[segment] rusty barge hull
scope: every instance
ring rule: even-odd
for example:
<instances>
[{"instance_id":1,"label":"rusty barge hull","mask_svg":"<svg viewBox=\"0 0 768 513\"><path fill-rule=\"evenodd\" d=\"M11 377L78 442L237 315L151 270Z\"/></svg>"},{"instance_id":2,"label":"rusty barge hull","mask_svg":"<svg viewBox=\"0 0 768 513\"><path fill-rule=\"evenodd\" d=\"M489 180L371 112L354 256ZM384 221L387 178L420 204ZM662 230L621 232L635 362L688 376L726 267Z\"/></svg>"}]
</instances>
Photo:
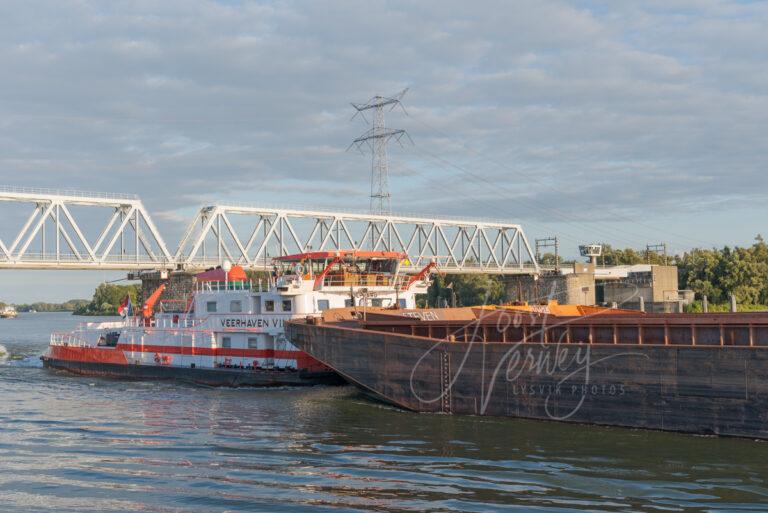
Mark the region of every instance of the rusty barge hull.
<instances>
[{"instance_id":1,"label":"rusty barge hull","mask_svg":"<svg viewBox=\"0 0 768 513\"><path fill-rule=\"evenodd\" d=\"M768 318L765 314L605 316L559 319L528 316L505 325L496 313L468 324L464 321L424 321L394 317L365 322L318 323L292 322L286 327L289 340L369 394L404 409L423 412L514 417L683 432L768 439Z\"/></svg>"}]
</instances>

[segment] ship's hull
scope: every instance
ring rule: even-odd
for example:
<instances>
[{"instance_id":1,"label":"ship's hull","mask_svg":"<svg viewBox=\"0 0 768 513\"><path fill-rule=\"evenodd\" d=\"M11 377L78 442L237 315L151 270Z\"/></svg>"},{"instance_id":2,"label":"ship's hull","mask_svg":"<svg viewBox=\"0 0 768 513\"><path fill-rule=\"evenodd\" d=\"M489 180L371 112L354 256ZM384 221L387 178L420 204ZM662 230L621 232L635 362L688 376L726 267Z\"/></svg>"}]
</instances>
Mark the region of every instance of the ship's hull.
<instances>
[{"instance_id":1,"label":"ship's hull","mask_svg":"<svg viewBox=\"0 0 768 513\"><path fill-rule=\"evenodd\" d=\"M768 347L594 344L484 343L442 340L342 326L290 322L285 329L290 341L371 395L405 409L426 412L513 417L768 439Z\"/></svg>"},{"instance_id":2,"label":"ship's hull","mask_svg":"<svg viewBox=\"0 0 768 513\"><path fill-rule=\"evenodd\" d=\"M155 366L60 359L43 356L42 361L45 368L81 375L128 380L171 380L208 386L237 387L269 387L290 386L343 385L345 381L335 373L330 371L286 370L248 369L231 369L225 368L215 369L193 368L159 365Z\"/></svg>"}]
</instances>

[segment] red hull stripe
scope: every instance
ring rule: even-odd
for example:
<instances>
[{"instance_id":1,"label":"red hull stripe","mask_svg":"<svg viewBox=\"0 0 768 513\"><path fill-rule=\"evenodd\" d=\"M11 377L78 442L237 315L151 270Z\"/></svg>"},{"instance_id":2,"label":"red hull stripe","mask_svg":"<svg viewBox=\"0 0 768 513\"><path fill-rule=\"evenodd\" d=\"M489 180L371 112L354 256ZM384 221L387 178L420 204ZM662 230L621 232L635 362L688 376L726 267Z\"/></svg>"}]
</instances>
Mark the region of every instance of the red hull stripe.
<instances>
[{"instance_id":1,"label":"red hull stripe","mask_svg":"<svg viewBox=\"0 0 768 513\"><path fill-rule=\"evenodd\" d=\"M77 347L69 346L50 346L51 356L56 359L88 362L101 363L127 364L128 362L123 352L110 348Z\"/></svg>"},{"instance_id":2,"label":"red hull stripe","mask_svg":"<svg viewBox=\"0 0 768 513\"><path fill-rule=\"evenodd\" d=\"M258 358L270 358L296 360L296 368L314 371L324 371L328 369L306 353L299 351L217 348L197 348L174 346L127 344L120 344L115 348L59 346L50 346L50 356L55 359L99 363L128 364L128 360L125 353L129 351L136 352L155 353L159 355L205 356L249 359Z\"/></svg>"},{"instance_id":3,"label":"red hull stripe","mask_svg":"<svg viewBox=\"0 0 768 513\"><path fill-rule=\"evenodd\" d=\"M285 350L257 349L217 348L203 347L175 346L139 344L118 344L117 350L137 352L161 353L188 356L217 356L251 358L257 357L266 358L271 357L284 359L288 358L295 359L306 355L307 354L297 350L289 351Z\"/></svg>"}]
</instances>

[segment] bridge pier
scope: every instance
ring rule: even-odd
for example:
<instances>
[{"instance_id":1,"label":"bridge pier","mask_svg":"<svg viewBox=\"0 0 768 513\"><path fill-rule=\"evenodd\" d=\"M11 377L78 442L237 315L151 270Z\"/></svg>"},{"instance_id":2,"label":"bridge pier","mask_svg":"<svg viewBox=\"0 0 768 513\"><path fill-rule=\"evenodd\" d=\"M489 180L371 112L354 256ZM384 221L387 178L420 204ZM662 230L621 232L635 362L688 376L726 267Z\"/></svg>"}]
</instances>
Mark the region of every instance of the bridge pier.
<instances>
[{"instance_id":1,"label":"bridge pier","mask_svg":"<svg viewBox=\"0 0 768 513\"><path fill-rule=\"evenodd\" d=\"M502 281L506 288L506 295L509 301L522 301L534 304L545 303L551 300L556 300L562 304L594 305L596 301L596 291L594 269L586 266L585 272L575 272L567 274L562 274L554 272L544 272L536 276L530 275L521 275L503 276Z\"/></svg>"}]
</instances>

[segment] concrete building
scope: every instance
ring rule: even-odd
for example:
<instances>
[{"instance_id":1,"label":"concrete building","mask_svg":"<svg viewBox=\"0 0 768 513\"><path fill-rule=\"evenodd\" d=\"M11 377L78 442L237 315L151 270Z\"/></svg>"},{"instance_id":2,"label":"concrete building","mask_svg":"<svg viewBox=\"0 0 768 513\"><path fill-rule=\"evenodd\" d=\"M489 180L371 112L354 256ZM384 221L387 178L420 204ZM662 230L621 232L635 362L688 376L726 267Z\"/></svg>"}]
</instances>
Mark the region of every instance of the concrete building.
<instances>
[{"instance_id":1,"label":"concrete building","mask_svg":"<svg viewBox=\"0 0 768 513\"><path fill-rule=\"evenodd\" d=\"M531 303L545 302L550 299L555 299L562 304L578 304L591 305L596 303L595 269L592 264L574 264L573 268L560 273L552 272L542 274L538 276L511 276L505 278L507 298L512 301L525 301Z\"/></svg>"},{"instance_id":2,"label":"concrete building","mask_svg":"<svg viewBox=\"0 0 768 513\"><path fill-rule=\"evenodd\" d=\"M678 274L676 266L651 265L627 266L626 276L617 280L603 280L602 288L602 302L611 305L615 303L624 308L637 309L643 308L650 312L671 312L680 310L681 302L680 292L678 288Z\"/></svg>"},{"instance_id":3,"label":"concrete building","mask_svg":"<svg viewBox=\"0 0 768 513\"><path fill-rule=\"evenodd\" d=\"M574 263L572 267L563 269L559 272L546 273L537 277L523 276L506 278L507 298L512 301L526 301L532 303L555 299L562 303L591 305L598 304L610 306L614 304L620 308L640 309L651 312L670 312L681 311L684 304L692 299L691 294L678 290L678 275L676 266L665 266L645 264L607 267L596 267L591 263Z\"/></svg>"}]
</instances>

